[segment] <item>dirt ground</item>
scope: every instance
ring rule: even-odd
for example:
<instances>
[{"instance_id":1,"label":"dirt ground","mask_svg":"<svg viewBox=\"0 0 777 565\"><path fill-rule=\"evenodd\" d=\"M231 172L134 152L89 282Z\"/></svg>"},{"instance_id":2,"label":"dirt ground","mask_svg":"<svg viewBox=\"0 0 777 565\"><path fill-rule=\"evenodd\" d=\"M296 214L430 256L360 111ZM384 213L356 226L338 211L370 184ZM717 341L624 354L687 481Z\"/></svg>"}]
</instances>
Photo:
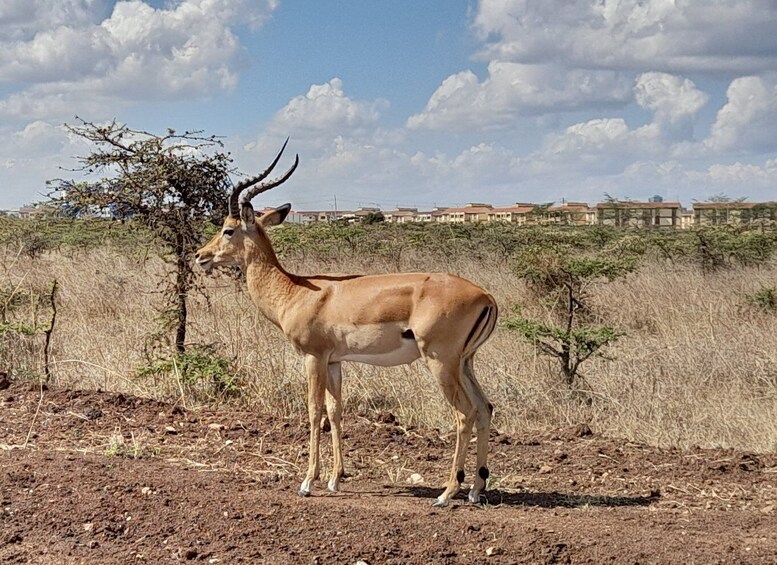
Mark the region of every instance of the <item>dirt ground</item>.
<instances>
[{"instance_id":1,"label":"dirt ground","mask_svg":"<svg viewBox=\"0 0 777 565\"><path fill-rule=\"evenodd\" d=\"M282 420L249 412L189 410L155 401L106 392L47 390L25 383L0 391L0 562L5 564L250 563L366 564L445 563L777 563L777 457L724 450L672 451L595 436L585 426L538 435L492 435L489 492L483 504L471 505L462 498L443 510L430 507L447 472L453 446L449 433L403 427L388 413L376 419L352 415L345 421L347 478L341 494L327 495L320 489L312 498L302 499L295 494L305 468L307 433L303 420Z\"/></svg>"}]
</instances>

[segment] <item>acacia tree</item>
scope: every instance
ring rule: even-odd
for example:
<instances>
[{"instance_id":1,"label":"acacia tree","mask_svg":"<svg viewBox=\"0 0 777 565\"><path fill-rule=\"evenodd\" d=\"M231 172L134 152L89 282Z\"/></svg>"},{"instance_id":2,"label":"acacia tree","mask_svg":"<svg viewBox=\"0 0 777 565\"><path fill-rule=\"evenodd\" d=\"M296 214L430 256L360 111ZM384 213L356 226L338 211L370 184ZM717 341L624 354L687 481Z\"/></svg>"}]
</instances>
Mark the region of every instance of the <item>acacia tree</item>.
<instances>
[{"instance_id":1,"label":"acacia tree","mask_svg":"<svg viewBox=\"0 0 777 565\"><path fill-rule=\"evenodd\" d=\"M546 307L548 316L545 322L524 316L520 307L515 307L515 315L505 320L505 327L516 332L534 345L539 352L557 359L563 381L567 387L573 388L581 376L580 366L593 356L602 354L602 349L618 340L621 334L614 327L592 323L593 317L586 304L592 282L599 280L613 280L636 270L636 261L631 257L588 256L582 257L568 248L551 246L528 246L517 256L514 271L527 282L528 286Z\"/></svg>"},{"instance_id":2,"label":"acacia tree","mask_svg":"<svg viewBox=\"0 0 777 565\"><path fill-rule=\"evenodd\" d=\"M56 201L70 210L101 210L118 219L136 221L148 227L164 248L163 257L174 266L174 282L167 286L165 294L168 302L164 318L175 330L175 347L178 352L185 352L187 311L187 297L193 286L195 276L190 258L199 246L205 224L213 219L219 219L225 215L231 164L230 155L221 151L223 144L214 136L205 136L200 131L177 133L170 128L165 135L155 135L145 131L134 130L114 121L103 126L82 120L76 125L65 125L70 132L90 142L93 148L89 155L77 158L79 165L72 171L82 173L88 179L95 175L99 178L78 183L61 179L50 182Z\"/></svg>"}]
</instances>

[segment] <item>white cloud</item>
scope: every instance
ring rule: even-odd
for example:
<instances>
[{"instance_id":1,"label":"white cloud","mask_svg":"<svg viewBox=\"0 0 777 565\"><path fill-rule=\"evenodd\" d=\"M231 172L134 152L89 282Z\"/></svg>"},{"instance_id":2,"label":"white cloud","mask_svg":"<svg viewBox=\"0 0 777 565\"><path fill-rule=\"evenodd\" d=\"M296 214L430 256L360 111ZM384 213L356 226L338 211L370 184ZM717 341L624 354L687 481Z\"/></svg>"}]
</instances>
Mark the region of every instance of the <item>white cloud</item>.
<instances>
[{"instance_id":1,"label":"white cloud","mask_svg":"<svg viewBox=\"0 0 777 565\"><path fill-rule=\"evenodd\" d=\"M694 83L688 79L664 73L650 72L638 75L635 87L635 99L641 107L655 111L655 121L665 127L676 129L687 126L686 137L692 132L692 121L697 112L707 103L709 96L697 89Z\"/></svg>"},{"instance_id":2,"label":"white cloud","mask_svg":"<svg viewBox=\"0 0 777 565\"><path fill-rule=\"evenodd\" d=\"M736 162L732 164L713 164L702 174L695 174L691 176L708 184L726 189L733 188L738 192L754 188L774 187L777 182L777 160L771 158L762 165L747 163ZM774 199L774 194L769 198Z\"/></svg>"},{"instance_id":3,"label":"white cloud","mask_svg":"<svg viewBox=\"0 0 777 565\"><path fill-rule=\"evenodd\" d=\"M640 71L753 73L775 68L777 62L777 6L772 2L732 0L716 0L712 2L677 2L673 0L548 0L541 2L526 0L481 0L474 21L475 30L487 44L481 57L526 63L537 63L564 60L569 67L621 69Z\"/></svg>"},{"instance_id":4,"label":"white cloud","mask_svg":"<svg viewBox=\"0 0 777 565\"><path fill-rule=\"evenodd\" d=\"M28 40L41 32L53 30L61 26L76 28L98 23L108 14L109 0L1 0L0 5L0 41L9 40Z\"/></svg>"},{"instance_id":5,"label":"white cloud","mask_svg":"<svg viewBox=\"0 0 777 565\"><path fill-rule=\"evenodd\" d=\"M71 117L76 111L91 110L95 100L108 99L113 105L128 101L142 100L192 98L235 88L242 51L231 27L238 25L259 25L277 5L276 0L257 2L246 0L184 0L168 7L158 9L138 0L118 1L107 18L100 20L98 15L106 9L103 2L69 0L60 9L47 12L50 3L39 1L27 7L17 2L10 3L9 10L17 23L3 28L5 40L0 39L0 81L27 88L12 93L0 102L0 115L28 119L48 116ZM35 24L40 28L33 34L26 30ZM66 116L60 113L64 107L68 109ZM34 99L31 104L22 99Z\"/></svg>"},{"instance_id":6,"label":"white cloud","mask_svg":"<svg viewBox=\"0 0 777 565\"><path fill-rule=\"evenodd\" d=\"M42 121L34 121L19 129L7 127L0 128L0 186L2 186L2 196L10 201L29 202L42 199L47 190L45 181L58 176L72 176L72 173L61 170L59 166L73 166L73 155L83 155L89 151L85 141L69 134L63 127Z\"/></svg>"},{"instance_id":7,"label":"white cloud","mask_svg":"<svg viewBox=\"0 0 777 565\"><path fill-rule=\"evenodd\" d=\"M381 111L388 107L387 100L363 101L354 100L345 95L341 79L335 77L327 83L312 85L305 95L298 96L289 101L286 106L276 113L268 129L303 136L325 132L331 137L374 128L380 117Z\"/></svg>"},{"instance_id":8,"label":"white cloud","mask_svg":"<svg viewBox=\"0 0 777 565\"><path fill-rule=\"evenodd\" d=\"M408 118L406 126L411 129L423 129L467 130L476 127L509 127L517 116L578 110L609 105L622 105L631 99L631 86L626 78L618 73L607 71L569 70L557 65L529 65L500 61L491 61L488 66L488 77L481 82L472 71L464 71L448 77L433 94L422 112Z\"/></svg>"},{"instance_id":9,"label":"white cloud","mask_svg":"<svg viewBox=\"0 0 777 565\"><path fill-rule=\"evenodd\" d=\"M575 170L584 171L588 174L600 173L605 174L620 171L630 159L662 155L665 149L661 139L661 132L657 124L651 124L631 130L622 118L597 119L568 126L563 133L548 135L542 148L524 160L526 165L538 173L555 174L562 170L570 171Z\"/></svg>"},{"instance_id":10,"label":"white cloud","mask_svg":"<svg viewBox=\"0 0 777 565\"><path fill-rule=\"evenodd\" d=\"M712 126L709 138L704 143L705 147L714 152L773 149L777 143L777 128L773 127L777 119L777 76L770 75L765 77L750 76L738 78L732 81L727 90L727 102L717 113L716 121Z\"/></svg>"}]
</instances>

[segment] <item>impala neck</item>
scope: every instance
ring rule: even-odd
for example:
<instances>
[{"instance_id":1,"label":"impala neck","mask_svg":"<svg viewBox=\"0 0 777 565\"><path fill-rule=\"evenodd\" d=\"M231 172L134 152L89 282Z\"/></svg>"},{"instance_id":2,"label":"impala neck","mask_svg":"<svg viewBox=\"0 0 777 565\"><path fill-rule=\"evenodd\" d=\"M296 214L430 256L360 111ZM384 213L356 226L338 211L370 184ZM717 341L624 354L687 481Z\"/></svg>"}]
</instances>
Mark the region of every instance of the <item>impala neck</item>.
<instances>
[{"instance_id":1,"label":"impala neck","mask_svg":"<svg viewBox=\"0 0 777 565\"><path fill-rule=\"evenodd\" d=\"M244 269L246 276L249 295L265 317L278 327L280 327L280 319L290 299L294 296L296 288L291 275L285 271L279 262L269 243L265 246L252 242L246 245L245 262Z\"/></svg>"}]
</instances>

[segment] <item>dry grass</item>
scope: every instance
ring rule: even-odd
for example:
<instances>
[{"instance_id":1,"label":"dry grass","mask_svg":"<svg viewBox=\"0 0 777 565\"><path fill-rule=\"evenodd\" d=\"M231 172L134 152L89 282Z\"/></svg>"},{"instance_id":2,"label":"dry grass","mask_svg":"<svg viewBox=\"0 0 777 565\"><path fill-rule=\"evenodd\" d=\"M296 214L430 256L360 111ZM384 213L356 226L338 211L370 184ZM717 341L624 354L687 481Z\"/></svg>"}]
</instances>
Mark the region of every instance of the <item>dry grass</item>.
<instances>
[{"instance_id":1,"label":"dry grass","mask_svg":"<svg viewBox=\"0 0 777 565\"><path fill-rule=\"evenodd\" d=\"M585 422L601 433L664 446L729 446L756 451L777 451L777 315L744 306L744 295L777 281L777 267L745 269L703 274L694 267L652 263L624 279L595 288L592 300L608 322L627 333L611 351L614 361L594 360L583 370L594 400L589 404L578 401L563 389L550 359L537 355L533 348L505 329L498 329L476 358L476 372L496 408L495 426L502 431L541 429ZM51 253L36 259L22 258L7 248L0 255L0 286L22 286L44 292L55 278L60 282L59 315L53 343L53 374L58 383L72 387L108 389L192 403L196 401L174 375L168 378L136 378L136 369L147 363L142 352L149 336L157 330L155 308L163 301L157 289L166 267L159 259L140 261L106 249L65 254ZM214 345L220 354L233 360L243 382L239 402L278 415L303 415L305 382L301 359L280 334L260 316L238 283L223 275L206 281L207 295L196 297L191 309L190 342ZM450 428L451 411L421 362L411 366L389 369L350 364L346 368L345 390L347 411L393 411L404 423ZM524 304L527 313L541 315L540 306L527 303L527 291L504 263L460 259L430 266L423 256L408 254L402 257L402 270L448 270L463 275L493 292L504 313L516 301ZM31 338L4 342L6 350L0 353L0 368L18 374L41 372L40 345ZM288 269L297 272L379 272L396 269L396 264L380 264L369 258L337 265L286 260ZM31 315L22 308L18 316Z\"/></svg>"}]
</instances>

